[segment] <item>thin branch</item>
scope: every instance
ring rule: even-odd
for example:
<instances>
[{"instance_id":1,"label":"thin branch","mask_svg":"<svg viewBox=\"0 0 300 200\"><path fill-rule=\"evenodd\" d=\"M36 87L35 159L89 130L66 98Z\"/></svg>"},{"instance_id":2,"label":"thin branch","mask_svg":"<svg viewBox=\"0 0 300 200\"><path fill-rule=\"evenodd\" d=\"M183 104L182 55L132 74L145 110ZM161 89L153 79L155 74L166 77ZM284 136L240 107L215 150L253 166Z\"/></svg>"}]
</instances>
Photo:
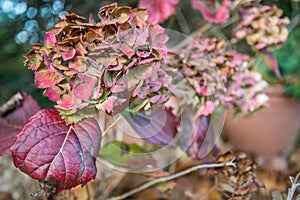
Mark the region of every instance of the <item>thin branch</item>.
<instances>
[{"instance_id":1,"label":"thin branch","mask_svg":"<svg viewBox=\"0 0 300 200\"><path fill-rule=\"evenodd\" d=\"M208 23L206 24L189 35L189 37L185 39L173 48L171 49L181 49L183 48L191 42L191 39L193 39L199 36L203 33L209 30L210 29L212 24L210 23Z\"/></svg>"},{"instance_id":2,"label":"thin branch","mask_svg":"<svg viewBox=\"0 0 300 200\"><path fill-rule=\"evenodd\" d=\"M236 167L236 163L234 162L235 158L230 161L231 162L217 163L205 164L197 165L195 166L169 176L163 177L156 179L155 179L140 186L123 194L122 195L110 198L107 200L121 200L140 192L154 185L172 180L181 177L190 173L196 171L200 169L207 168L212 168L231 167Z\"/></svg>"},{"instance_id":3,"label":"thin branch","mask_svg":"<svg viewBox=\"0 0 300 200\"><path fill-rule=\"evenodd\" d=\"M0 106L0 116L4 115L6 113L11 110L15 109L20 103L23 98L21 94L21 93L17 92L19 93L17 93L10 98L7 102Z\"/></svg>"},{"instance_id":4,"label":"thin branch","mask_svg":"<svg viewBox=\"0 0 300 200\"><path fill-rule=\"evenodd\" d=\"M229 20L224 23L223 23L219 25L220 29L222 29L226 28L239 20L239 16L240 15L236 14L234 15L230 18L229 19Z\"/></svg>"},{"instance_id":5,"label":"thin branch","mask_svg":"<svg viewBox=\"0 0 300 200\"><path fill-rule=\"evenodd\" d=\"M110 125L102 134L102 137L106 135L110 129L112 129L121 118L121 116L120 116L111 124Z\"/></svg>"},{"instance_id":6,"label":"thin branch","mask_svg":"<svg viewBox=\"0 0 300 200\"><path fill-rule=\"evenodd\" d=\"M288 191L288 195L287 200L292 200L295 193L298 187L300 187L300 181L299 183L300 179L299 181L300 176L300 172L296 175L295 179L294 177L290 177L290 180L292 184Z\"/></svg>"},{"instance_id":7,"label":"thin branch","mask_svg":"<svg viewBox=\"0 0 300 200\"><path fill-rule=\"evenodd\" d=\"M87 183L86 188L87 196L87 200L91 200L91 196L89 188L89 185Z\"/></svg>"},{"instance_id":8,"label":"thin branch","mask_svg":"<svg viewBox=\"0 0 300 200\"><path fill-rule=\"evenodd\" d=\"M300 14L298 14L294 16L291 20L290 25L289 23L288 28L289 32L292 32L295 28L298 24L299 25L300 18Z\"/></svg>"},{"instance_id":9,"label":"thin branch","mask_svg":"<svg viewBox=\"0 0 300 200\"><path fill-rule=\"evenodd\" d=\"M288 26L288 31L291 32L292 32L294 28L298 25L299 25L300 17L298 4L299 2L292 0L290 1L290 5L292 9L292 11L290 23Z\"/></svg>"},{"instance_id":10,"label":"thin branch","mask_svg":"<svg viewBox=\"0 0 300 200\"><path fill-rule=\"evenodd\" d=\"M182 12L181 9L178 9L178 10L175 15L179 25L184 34L189 34L191 33L188 22L186 21L185 17Z\"/></svg>"}]
</instances>

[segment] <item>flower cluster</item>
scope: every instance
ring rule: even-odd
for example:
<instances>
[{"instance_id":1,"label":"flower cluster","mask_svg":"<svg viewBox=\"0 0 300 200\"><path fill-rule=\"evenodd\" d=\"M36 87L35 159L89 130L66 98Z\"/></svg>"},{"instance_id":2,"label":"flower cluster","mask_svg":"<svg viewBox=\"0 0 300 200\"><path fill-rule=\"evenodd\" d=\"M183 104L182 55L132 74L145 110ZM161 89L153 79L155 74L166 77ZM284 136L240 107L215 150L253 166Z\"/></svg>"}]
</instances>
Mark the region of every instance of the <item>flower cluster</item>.
<instances>
[{"instance_id":1,"label":"flower cluster","mask_svg":"<svg viewBox=\"0 0 300 200\"><path fill-rule=\"evenodd\" d=\"M266 106L268 101L268 97L262 92L267 88L267 83L263 80L261 76L254 68L251 63L251 59L248 55L242 54L232 50L226 50L224 41L219 39L213 38L207 38L201 43L204 45L206 52L212 56L212 61L216 66L223 81L226 88L226 93L225 97L221 103L225 102L227 107L231 108L235 108L237 112L240 112L246 115L251 113L260 108ZM218 99L222 99L222 95L217 94Z\"/></svg>"},{"instance_id":2,"label":"flower cluster","mask_svg":"<svg viewBox=\"0 0 300 200\"><path fill-rule=\"evenodd\" d=\"M84 23L85 18L73 14L67 15L65 19L60 19L55 26L47 31L43 44L36 44L32 46L32 50L25 55L26 60L25 64L30 69L35 71L35 82L38 88L45 88L45 95L51 100L57 103L56 107L65 119L75 114L79 111L92 108L102 109L109 113L119 112L124 108L123 104L136 106L139 105L138 110L142 110L149 107L153 104L161 104L168 100L166 92L172 78L163 71L161 67L161 63L167 53L166 43L168 39L161 26L149 24L147 21L148 16L146 10L140 9L132 9L128 7L117 7L117 3L100 8L98 15L101 21L96 24L91 16L88 23ZM70 123L74 120L69 119Z\"/></svg>"},{"instance_id":3,"label":"flower cluster","mask_svg":"<svg viewBox=\"0 0 300 200\"><path fill-rule=\"evenodd\" d=\"M187 80L194 90L198 99L198 110L196 114L198 116L209 116L219 106L225 106L231 108L235 108L237 112L240 112L246 115L258 109L267 105L268 98L262 91L267 87L267 83L263 81L261 76L254 69L250 62L250 56L238 53L232 50L227 50L225 46L225 41L217 38L207 38L203 39L197 38L193 43L189 44L187 48L178 53L174 53L176 59L169 59L178 63L172 63Z\"/></svg>"},{"instance_id":4,"label":"flower cluster","mask_svg":"<svg viewBox=\"0 0 300 200\"><path fill-rule=\"evenodd\" d=\"M195 114L197 116L207 116L211 114L216 108L219 104L219 98L216 98L216 94L220 94L225 93L226 89L220 77L215 64L210 60L206 50L204 46L198 42L203 41L198 38L192 42L183 50L175 52L169 55L169 65L176 68L181 73L188 83L191 86L195 93L195 95L191 97L196 98L196 103L192 103L198 108ZM187 100L183 104L191 102Z\"/></svg>"},{"instance_id":5,"label":"flower cluster","mask_svg":"<svg viewBox=\"0 0 300 200\"><path fill-rule=\"evenodd\" d=\"M245 38L248 44L255 50L260 50L271 47L276 47L281 44L285 42L288 36L288 30L286 27L290 22L287 17L281 18L282 14L282 10L275 6L271 7L266 5L263 6L259 4L254 3L250 8L248 4L246 7L241 7L240 14L241 12L242 21L238 25L238 29L235 34L237 38L241 39Z\"/></svg>"},{"instance_id":6,"label":"flower cluster","mask_svg":"<svg viewBox=\"0 0 300 200\"><path fill-rule=\"evenodd\" d=\"M160 23L164 22L172 15L176 12L177 5L179 1L180 0L167 0L163 1L159 0L150 0L152 1L146 0L140 0L138 6L140 8L148 9L149 17L148 21L152 23Z\"/></svg>"},{"instance_id":7,"label":"flower cluster","mask_svg":"<svg viewBox=\"0 0 300 200\"><path fill-rule=\"evenodd\" d=\"M206 38L202 43L205 48L206 52L212 56L212 61L216 66L221 77L225 85L226 91L223 101L220 103L225 103L227 107L231 108L235 108L236 112L246 115L250 114L256 110L261 108L267 106L268 101L268 97L263 93L267 86L267 83L263 80L261 75L255 70L251 62L251 59L248 55L242 54L232 50L226 50L224 41L219 39L213 38ZM222 94L215 94L218 98L222 100Z\"/></svg>"},{"instance_id":8,"label":"flower cluster","mask_svg":"<svg viewBox=\"0 0 300 200\"><path fill-rule=\"evenodd\" d=\"M195 0L191 0L191 3L192 7L200 11L202 14L205 20L206 20L213 23L222 23L226 22L229 18L230 14L230 10L231 2L230 0L223 0L220 6L218 2L219 1L207 1Z\"/></svg>"},{"instance_id":9,"label":"flower cluster","mask_svg":"<svg viewBox=\"0 0 300 200\"><path fill-rule=\"evenodd\" d=\"M239 71L232 75L230 83L228 84L227 99L227 107L231 108L235 108L237 113L247 114L251 113L263 107L267 106L269 98L264 92L264 91L268 85L262 78L262 77L259 73L255 71L251 71L247 69L246 71Z\"/></svg>"}]
</instances>

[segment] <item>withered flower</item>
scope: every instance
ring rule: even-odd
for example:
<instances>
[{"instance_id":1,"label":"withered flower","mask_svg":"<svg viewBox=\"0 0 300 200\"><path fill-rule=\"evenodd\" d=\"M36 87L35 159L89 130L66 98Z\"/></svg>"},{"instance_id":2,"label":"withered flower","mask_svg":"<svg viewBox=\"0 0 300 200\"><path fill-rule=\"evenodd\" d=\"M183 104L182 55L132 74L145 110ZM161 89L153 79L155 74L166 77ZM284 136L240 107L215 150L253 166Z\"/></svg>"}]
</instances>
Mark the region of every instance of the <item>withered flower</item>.
<instances>
[{"instance_id":1,"label":"withered flower","mask_svg":"<svg viewBox=\"0 0 300 200\"><path fill-rule=\"evenodd\" d=\"M45 95L51 100L57 103L56 107L67 122L71 123L79 121L85 116L91 115L96 109L102 109L109 113L121 112L125 108L124 104L137 111L149 108L152 104L161 104L168 100L167 88L173 79L160 67L167 53L166 43L168 38L164 33L164 29L158 25L153 25L147 22L148 15L145 9L132 9L128 7L118 7L116 3L100 8L98 15L101 21L96 23L91 17L88 23L84 22L85 18L74 14L67 15L65 19L60 19L55 26L47 31L43 44L32 45L32 50L25 55L25 65L35 72L35 82L38 88L45 88Z\"/></svg>"}]
</instances>

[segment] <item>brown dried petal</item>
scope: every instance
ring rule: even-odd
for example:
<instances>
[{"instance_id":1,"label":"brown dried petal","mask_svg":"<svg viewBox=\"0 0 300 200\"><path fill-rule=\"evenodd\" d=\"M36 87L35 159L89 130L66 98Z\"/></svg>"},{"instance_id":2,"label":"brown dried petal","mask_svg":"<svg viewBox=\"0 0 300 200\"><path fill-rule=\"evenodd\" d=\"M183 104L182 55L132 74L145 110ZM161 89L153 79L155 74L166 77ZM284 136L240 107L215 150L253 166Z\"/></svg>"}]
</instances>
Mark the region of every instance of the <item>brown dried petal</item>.
<instances>
[{"instance_id":1,"label":"brown dried petal","mask_svg":"<svg viewBox=\"0 0 300 200\"><path fill-rule=\"evenodd\" d=\"M76 71L80 73L85 72L87 69L87 64L85 60L85 57L80 57L78 56L74 58L75 59L70 60L68 67L71 69Z\"/></svg>"},{"instance_id":2,"label":"brown dried petal","mask_svg":"<svg viewBox=\"0 0 300 200\"><path fill-rule=\"evenodd\" d=\"M117 3L114 3L110 4L106 6L100 8L98 12L98 17L102 20L107 20L108 17L111 12L117 7Z\"/></svg>"},{"instance_id":3,"label":"brown dried petal","mask_svg":"<svg viewBox=\"0 0 300 200\"><path fill-rule=\"evenodd\" d=\"M33 49L26 54L23 56L27 59L24 61L24 65L28 67L28 69L34 70L38 70L43 64L43 57L39 54L38 53L39 49Z\"/></svg>"}]
</instances>

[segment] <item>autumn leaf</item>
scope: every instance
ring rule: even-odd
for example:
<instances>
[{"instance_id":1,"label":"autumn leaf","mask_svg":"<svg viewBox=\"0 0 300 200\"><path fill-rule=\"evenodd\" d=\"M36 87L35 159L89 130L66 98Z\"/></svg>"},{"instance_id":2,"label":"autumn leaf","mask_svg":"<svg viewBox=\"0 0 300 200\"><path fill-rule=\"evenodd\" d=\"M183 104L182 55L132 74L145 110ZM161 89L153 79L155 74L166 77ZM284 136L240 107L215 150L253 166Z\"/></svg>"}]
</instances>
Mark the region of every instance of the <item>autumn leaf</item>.
<instances>
[{"instance_id":1,"label":"autumn leaf","mask_svg":"<svg viewBox=\"0 0 300 200\"><path fill-rule=\"evenodd\" d=\"M13 144L16 138L16 135L20 132L30 116L34 114L40 110L40 108L36 101L30 96L25 93L17 93L8 101L0 107L0 156L8 154L10 148Z\"/></svg>"},{"instance_id":2,"label":"autumn leaf","mask_svg":"<svg viewBox=\"0 0 300 200\"><path fill-rule=\"evenodd\" d=\"M28 175L33 178L55 186L58 192L64 189L69 189L80 184L84 185L91 180L95 178L97 170L96 168L95 161L100 148L101 136L101 130L97 121L93 118L89 118L73 126L67 126L65 122L61 117L55 108L48 108L40 111L30 118L28 122L17 137L15 142L11 149L15 166Z\"/></svg>"}]
</instances>

